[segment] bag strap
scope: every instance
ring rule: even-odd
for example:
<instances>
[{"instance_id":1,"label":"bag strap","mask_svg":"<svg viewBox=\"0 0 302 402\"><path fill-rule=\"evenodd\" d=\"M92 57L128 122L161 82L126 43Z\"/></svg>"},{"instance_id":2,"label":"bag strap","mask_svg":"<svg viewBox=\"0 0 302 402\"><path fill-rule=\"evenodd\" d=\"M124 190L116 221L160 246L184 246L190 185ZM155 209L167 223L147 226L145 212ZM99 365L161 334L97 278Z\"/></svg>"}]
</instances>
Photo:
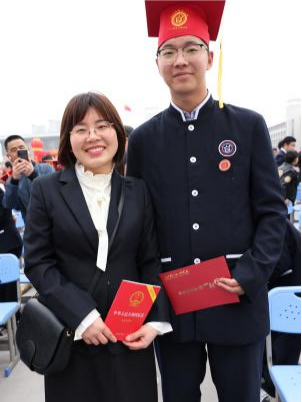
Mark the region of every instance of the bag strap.
<instances>
[{"instance_id":1,"label":"bag strap","mask_svg":"<svg viewBox=\"0 0 302 402\"><path fill-rule=\"evenodd\" d=\"M118 207L118 218L108 245L108 255L112 245L119 225L121 214L123 209L125 194L125 180L122 176L122 183L121 194ZM102 272L104 272L99 269L98 268L90 284L88 291L91 295L95 289L98 280Z\"/></svg>"}]
</instances>

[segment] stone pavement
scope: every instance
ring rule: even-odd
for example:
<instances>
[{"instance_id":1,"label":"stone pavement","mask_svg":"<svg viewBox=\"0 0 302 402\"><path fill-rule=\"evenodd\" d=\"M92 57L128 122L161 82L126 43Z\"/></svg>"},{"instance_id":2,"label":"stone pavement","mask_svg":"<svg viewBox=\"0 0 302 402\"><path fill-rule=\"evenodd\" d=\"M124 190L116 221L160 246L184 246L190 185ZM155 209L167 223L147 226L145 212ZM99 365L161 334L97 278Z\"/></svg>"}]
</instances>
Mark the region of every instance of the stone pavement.
<instances>
[{"instance_id":1,"label":"stone pavement","mask_svg":"<svg viewBox=\"0 0 302 402\"><path fill-rule=\"evenodd\" d=\"M0 351L0 402L19 402L23 401L30 402L44 402L43 378L44 377L32 372L20 361L14 369L10 376L7 378L3 378L3 367L8 358L8 352ZM202 400L206 402L218 402L217 394L211 380L211 379L208 369L205 381L202 387L203 398ZM163 402L160 394L159 398L159 402Z\"/></svg>"}]
</instances>

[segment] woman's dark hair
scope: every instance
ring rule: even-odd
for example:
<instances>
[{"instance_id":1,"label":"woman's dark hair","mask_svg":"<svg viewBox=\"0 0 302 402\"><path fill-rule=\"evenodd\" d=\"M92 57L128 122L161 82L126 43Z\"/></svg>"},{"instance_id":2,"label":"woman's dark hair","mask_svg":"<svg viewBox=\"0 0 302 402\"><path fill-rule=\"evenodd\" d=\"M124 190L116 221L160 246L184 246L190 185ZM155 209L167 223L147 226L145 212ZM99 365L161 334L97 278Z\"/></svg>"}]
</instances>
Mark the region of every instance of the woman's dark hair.
<instances>
[{"instance_id":1,"label":"woman's dark hair","mask_svg":"<svg viewBox=\"0 0 302 402\"><path fill-rule=\"evenodd\" d=\"M89 92L76 95L70 100L65 109L61 123L59 148L58 153L58 161L62 166L67 167L75 164L76 159L72 151L70 140L70 133L74 127L83 120L89 108L93 108L102 115L105 120L114 124L114 129L116 130L118 143L118 148L113 160L119 168L120 173L123 173L123 155L124 157L126 139L124 127L120 117L116 109L106 96L100 93Z\"/></svg>"},{"instance_id":2,"label":"woman's dark hair","mask_svg":"<svg viewBox=\"0 0 302 402\"><path fill-rule=\"evenodd\" d=\"M298 152L294 150L290 150L292 151L289 151L285 154L284 159L285 162L291 164L296 160L299 156Z\"/></svg>"}]
</instances>

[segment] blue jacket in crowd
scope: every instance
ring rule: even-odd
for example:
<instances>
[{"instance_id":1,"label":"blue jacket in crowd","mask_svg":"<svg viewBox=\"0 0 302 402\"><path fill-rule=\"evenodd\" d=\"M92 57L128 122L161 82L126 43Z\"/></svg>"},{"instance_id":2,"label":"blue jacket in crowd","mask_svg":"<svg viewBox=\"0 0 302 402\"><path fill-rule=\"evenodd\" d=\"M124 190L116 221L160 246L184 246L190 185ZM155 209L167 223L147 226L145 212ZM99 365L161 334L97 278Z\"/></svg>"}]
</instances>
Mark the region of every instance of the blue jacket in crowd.
<instances>
[{"instance_id":1,"label":"blue jacket in crowd","mask_svg":"<svg viewBox=\"0 0 302 402\"><path fill-rule=\"evenodd\" d=\"M37 177L41 175L52 173L54 170L50 165L41 163L35 163L33 173L28 177L23 174L18 181L14 181L11 176L5 186L6 190L3 199L3 206L4 208L20 210L24 221L26 220L26 212L28 207L32 185L33 180Z\"/></svg>"}]
</instances>

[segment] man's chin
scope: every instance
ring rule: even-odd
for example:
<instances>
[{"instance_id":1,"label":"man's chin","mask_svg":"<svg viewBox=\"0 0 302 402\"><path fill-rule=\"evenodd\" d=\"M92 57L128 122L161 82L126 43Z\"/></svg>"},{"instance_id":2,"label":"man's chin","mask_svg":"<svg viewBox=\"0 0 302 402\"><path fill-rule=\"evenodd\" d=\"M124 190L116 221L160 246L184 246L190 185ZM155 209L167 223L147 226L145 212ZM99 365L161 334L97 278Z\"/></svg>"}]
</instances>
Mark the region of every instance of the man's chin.
<instances>
[{"instance_id":1,"label":"man's chin","mask_svg":"<svg viewBox=\"0 0 302 402\"><path fill-rule=\"evenodd\" d=\"M195 92L196 94L197 89L191 85L183 85L181 86L173 86L175 87L171 88L171 92L176 96L184 97L188 97L194 95Z\"/></svg>"}]
</instances>

